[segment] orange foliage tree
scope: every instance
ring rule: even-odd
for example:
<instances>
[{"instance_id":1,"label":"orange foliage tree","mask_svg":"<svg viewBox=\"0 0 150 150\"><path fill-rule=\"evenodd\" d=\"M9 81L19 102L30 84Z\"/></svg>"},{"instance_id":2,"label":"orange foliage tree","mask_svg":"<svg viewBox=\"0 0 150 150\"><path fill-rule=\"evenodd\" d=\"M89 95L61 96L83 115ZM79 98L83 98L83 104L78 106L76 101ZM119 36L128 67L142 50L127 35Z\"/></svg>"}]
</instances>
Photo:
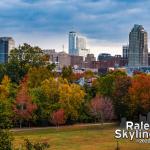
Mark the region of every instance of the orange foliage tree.
<instances>
[{"instance_id":1,"label":"orange foliage tree","mask_svg":"<svg viewBox=\"0 0 150 150\"><path fill-rule=\"evenodd\" d=\"M51 118L51 122L55 125L57 126L65 124L66 119L65 118L65 113L63 109L59 109L59 110L53 112Z\"/></svg>"},{"instance_id":2,"label":"orange foliage tree","mask_svg":"<svg viewBox=\"0 0 150 150\"><path fill-rule=\"evenodd\" d=\"M29 97L27 82L28 79L27 76L25 77L24 78L20 84L20 86L19 90L17 94L16 100L14 106L15 118L19 120L20 125L20 129L22 126L22 122L25 121L30 121L28 120L32 119L33 114L34 110L38 109L37 108L36 104L33 104L33 103L30 96Z\"/></svg>"},{"instance_id":3,"label":"orange foliage tree","mask_svg":"<svg viewBox=\"0 0 150 150\"><path fill-rule=\"evenodd\" d=\"M130 96L131 100L132 109L133 111L133 115L139 115L141 113L148 113L146 112L150 111L150 76L148 75L141 74L134 76L132 79L132 84L130 88L129 89Z\"/></svg>"}]
</instances>

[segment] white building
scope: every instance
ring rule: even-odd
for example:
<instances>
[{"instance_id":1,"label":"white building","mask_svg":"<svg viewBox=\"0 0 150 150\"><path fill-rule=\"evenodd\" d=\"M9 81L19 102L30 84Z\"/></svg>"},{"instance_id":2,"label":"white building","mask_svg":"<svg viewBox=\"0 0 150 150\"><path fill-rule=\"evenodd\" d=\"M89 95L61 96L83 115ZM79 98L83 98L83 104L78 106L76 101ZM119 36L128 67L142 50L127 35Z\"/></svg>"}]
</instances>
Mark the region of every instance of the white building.
<instances>
[{"instance_id":1,"label":"white building","mask_svg":"<svg viewBox=\"0 0 150 150\"><path fill-rule=\"evenodd\" d=\"M90 51L89 49L79 49L79 56L82 56L84 61L85 59L88 53L89 55Z\"/></svg>"},{"instance_id":2,"label":"white building","mask_svg":"<svg viewBox=\"0 0 150 150\"><path fill-rule=\"evenodd\" d=\"M77 42L77 49L86 49L86 39L83 37L79 37L78 35Z\"/></svg>"},{"instance_id":3,"label":"white building","mask_svg":"<svg viewBox=\"0 0 150 150\"><path fill-rule=\"evenodd\" d=\"M77 34L76 32L72 31L70 32L69 33L69 53L70 55L74 55L81 56L85 59L85 57L88 56L86 55L90 53L89 49L86 48L86 41L85 37L83 37Z\"/></svg>"}]
</instances>

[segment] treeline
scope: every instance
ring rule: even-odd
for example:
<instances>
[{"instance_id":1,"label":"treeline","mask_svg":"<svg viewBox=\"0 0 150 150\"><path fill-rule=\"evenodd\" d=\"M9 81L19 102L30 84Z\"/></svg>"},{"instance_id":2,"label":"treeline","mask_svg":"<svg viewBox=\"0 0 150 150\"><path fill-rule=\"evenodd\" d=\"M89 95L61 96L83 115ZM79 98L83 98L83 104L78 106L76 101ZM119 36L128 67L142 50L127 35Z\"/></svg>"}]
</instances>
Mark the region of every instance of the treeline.
<instances>
[{"instance_id":1,"label":"treeline","mask_svg":"<svg viewBox=\"0 0 150 150\"><path fill-rule=\"evenodd\" d=\"M132 77L127 76L126 72L116 71L110 72L105 75L101 76L93 74L90 70L82 74L74 74L71 67L64 67L61 74L55 72L55 64L48 64L48 56L43 54L40 48L36 47L32 47L27 44L22 45L11 51L8 63L0 66L0 126L2 129L6 128L28 126L26 127L35 126L47 126L52 124L58 126L64 124L70 124L80 122L84 123L89 122L103 122L115 120L119 120L123 117L127 117L128 119L137 120L139 114L144 114L150 111L150 76L142 73L137 73ZM85 85L81 86L75 82L83 76L85 79ZM87 83L90 79L91 84Z\"/></svg>"}]
</instances>

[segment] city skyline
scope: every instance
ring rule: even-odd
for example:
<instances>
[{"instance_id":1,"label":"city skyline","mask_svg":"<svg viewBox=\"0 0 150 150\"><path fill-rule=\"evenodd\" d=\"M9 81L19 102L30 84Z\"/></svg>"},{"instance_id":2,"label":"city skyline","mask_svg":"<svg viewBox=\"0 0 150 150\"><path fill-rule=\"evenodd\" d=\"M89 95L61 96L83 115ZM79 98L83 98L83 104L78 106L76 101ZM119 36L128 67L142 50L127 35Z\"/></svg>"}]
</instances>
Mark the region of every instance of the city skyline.
<instances>
[{"instance_id":1,"label":"city skyline","mask_svg":"<svg viewBox=\"0 0 150 150\"><path fill-rule=\"evenodd\" d=\"M36 45L44 49L49 49L53 48L58 51L62 51L62 45L65 45L65 49L68 53L68 32L73 29L77 32L80 32L83 36L87 37L87 46L90 50L90 52L95 54L96 57L100 53L106 52L112 54L122 54L122 45L128 44L128 35L131 29L134 24L142 24L148 33L150 32L150 23L147 21L150 19L149 15L149 10L150 2L146 0L141 1L137 0L133 2L128 0L123 1L119 0L104 0L106 1L98 0L68 0L45 0L44 2L41 0L1 0L0 5L0 14L1 12L0 23L1 29L0 36L10 36L14 38L16 42L16 45L21 44L25 42L32 45Z\"/></svg>"}]
</instances>

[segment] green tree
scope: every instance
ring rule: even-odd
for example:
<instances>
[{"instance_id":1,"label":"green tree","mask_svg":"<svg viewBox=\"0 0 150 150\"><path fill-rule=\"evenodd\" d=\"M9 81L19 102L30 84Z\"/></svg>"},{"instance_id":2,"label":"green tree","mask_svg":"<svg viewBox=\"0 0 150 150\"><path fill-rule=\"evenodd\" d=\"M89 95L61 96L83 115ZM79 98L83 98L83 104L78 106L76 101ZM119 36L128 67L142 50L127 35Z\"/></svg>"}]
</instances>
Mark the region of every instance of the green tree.
<instances>
[{"instance_id":1,"label":"green tree","mask_svg":"<svg viewBox=\"0 0 150 150\"><path fill-rule=\"evenodd\" d=\"M9 62L5 65L6 69L6 74L10 77L13 82L15 82L19 83L19 82L24 76L28 71L30 67L37 67L45 65L45 61L43 59L43 55L42 50L38 47L33 47L27 44L23 44L25 45L19 46L19 47L12 50L11 51L9 58Z\"/></svg>"},{"instance_id":2,"label":"green tree","mask_svg":"<svg viewBox=\"0 0 150 150\"><path fill-rule=\"evenodd\" d=\"M32 101L37 105L37 109L34 114L35 116L33 117L37 119L36 120L37 125L47 125L48 123L50 112L51 112L49 100L48 98L41 87L36 87L38 88L33 88L30 90L31 98L32 96Z\"/></svg>"},{"instance_id":3,"label":"green tree","mask_svg":"<svg viewBox=\"0 0 150 150\"><path fill-rule=\"evenodd\" d=\"M66 67L65 65L62 70L62 78L66 78L69 82L71 79L71 77L73 73L72 68L71 66Z\"/></svg>"},{"instance_id":4,"label":"green tree","mask_svg":"<svg viewBox=\"0 0 150 150\"><path fill-rule=\"evenodd\" d=\"M11 118L12 120L12 108L11 103L8 102L8 99L0 99L0 127L1 129L5 129L6 127L6 129L11 127L12 123Z\"/></svg>"},{"instance_id":5,"label":"green tree","mask_svg":"<svg viewBox=\"0 0 150 150\"><path fill-rule=\"evenodd\" d=\"M28 140L30 139L25 139L25 146L26 150L44 150L49 148L51 146L46 142L39 142L33 143Z\"/></svg>"},{"instance_id":6,"label":"green tree","mask_svg":"<svg viewBox=\"0 0 150 150\"><path fill-rule=\"evenodd\" d=\"M0 64L0 82L1 82L6 72L6 69L4 64Z\"/></svg>"},{"instance_id":7,"label":"green tree","mask_svg":"<svg viewBox=\"0 0 150 150\"><path fill-rule=\"evenodd\" d=\"M99 77L98 82L99 80L99 85L98 90L101 95L105 96L112 97L112 95L114 88L114 76L110 74L107 75L103 77Z\"/></svg>"},{"instance_id":8,"label":"green tree","mask_svg":"<svg viewBox=\"0 0 150 150\"><path fill-rule=\"evenodd\" d=\"M47 121L49 120L52 112L58 110L60 108L60 104L58 103L59 99L59 92L58 90L60 81L61 82L63 82L62 79L56 79L51 77L48 79L44 80L41 84L41 86L37 87L31 89L30 92L32 96L32 100L37 104L38 109L36 110L37 120L37 121L43 123L41 122Z\"/></svg>"},{"instance_id":9,"label":"green tree","mask_svg":"<svg viewBox=\"0 0 150 150\"><path fill-rule=\"evenodd\" d=\"M114 89L115 87L115 79L120 76L127 76L125 72L120 71L116 70L118 71L114 71L110 72L104 76L100 76L98 79L98 82L97 87L100 94L101 95L106 96L110 98L112 98Z\"/></svg>"},{"instance_id":10,"label":"green tree","mask_svg":"<svg viewBox=\"0 0 150 150\"><path fill-rule=\"evenodd\" d=\"M12 135L9 130L0 129L0 150L13 150L12 144L13 145L12 143L13 139Z\"/></svg>"},{"instance_id":11,"label":"green tree","mask_svg":"<svg viewBox=\"0 0 150 150\"><path fill-rule=\"evenodd\" d=\"M48 65L47 64L47 68L51 71L52 71L56 68L56 64L53 63Z\"/></svg>"}]
</instances>

